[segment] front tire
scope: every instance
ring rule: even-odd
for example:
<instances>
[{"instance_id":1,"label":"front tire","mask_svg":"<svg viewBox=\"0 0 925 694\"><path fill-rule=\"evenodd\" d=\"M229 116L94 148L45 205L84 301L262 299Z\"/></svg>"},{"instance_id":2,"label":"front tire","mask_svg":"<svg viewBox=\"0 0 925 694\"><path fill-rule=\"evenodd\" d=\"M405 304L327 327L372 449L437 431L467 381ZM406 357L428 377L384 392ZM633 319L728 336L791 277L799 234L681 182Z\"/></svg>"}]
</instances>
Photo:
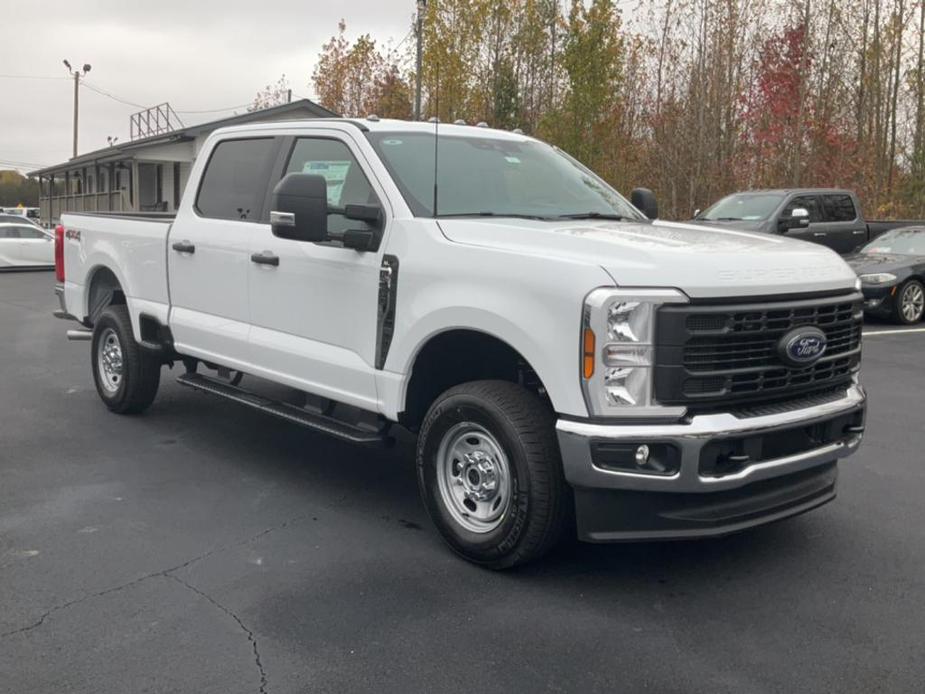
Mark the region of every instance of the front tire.
<instances>
[{"instance_id":1,"label":"front tire","mask_svg":"<svg viewBox=\"0 0 925 694\"><path fill-rule=\"evenodd\" d=\"M908 280L898 291L895 299L894 316L896 322L905 325L915 324L922 320L925 309L925 288L922 283L917 280Z\"/></svg>"},{"instance_id":2,"label":"front tire","mask_svg":"<svg viewBox=\"0 0 925 694\"><path fill-rule=\"evenodd\" d=\"M160 360L145 352L135 341L126 305L111 305L102 311L94 326L91 348L91 360L94 380L98 394L108 409L119 414L137 414L147 409L153 401L158 390L161 367Z\"/></svg>"},{"instance_id":3,"label":"front tire","mask_svg":"<svg viewBox=\"0 0 925 694\"><path fill-rule=\"evenodd\" d=\"M567 488L563 475L552 411L535 395L517 384L499 381L478 381L455 387L440 395L427 413L417 443L417 468L419 488L428 513L449 547L469 561L494 569L506 569L539 558L558 542L567 518Z\"/></svg>"}]
</instances>

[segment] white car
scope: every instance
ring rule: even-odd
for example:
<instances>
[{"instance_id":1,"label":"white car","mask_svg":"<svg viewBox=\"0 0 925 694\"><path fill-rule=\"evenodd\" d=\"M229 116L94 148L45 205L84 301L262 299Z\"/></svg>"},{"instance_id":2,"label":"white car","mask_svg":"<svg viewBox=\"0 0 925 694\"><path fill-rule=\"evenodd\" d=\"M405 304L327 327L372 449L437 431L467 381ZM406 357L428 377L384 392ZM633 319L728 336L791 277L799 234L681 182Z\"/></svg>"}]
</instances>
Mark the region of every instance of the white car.
<instances>
[{"instance_id":1,"label":"white car","mask_svg":"<svg viewBox=\"0 0 925 694\"><path fill-rule=\"evenodd\" d=\"M54 264L54 235L21 216L11 215L0 215L0 270L15 268L27 269L32 268L51 268Z\"/></svg>"}]
</instances>

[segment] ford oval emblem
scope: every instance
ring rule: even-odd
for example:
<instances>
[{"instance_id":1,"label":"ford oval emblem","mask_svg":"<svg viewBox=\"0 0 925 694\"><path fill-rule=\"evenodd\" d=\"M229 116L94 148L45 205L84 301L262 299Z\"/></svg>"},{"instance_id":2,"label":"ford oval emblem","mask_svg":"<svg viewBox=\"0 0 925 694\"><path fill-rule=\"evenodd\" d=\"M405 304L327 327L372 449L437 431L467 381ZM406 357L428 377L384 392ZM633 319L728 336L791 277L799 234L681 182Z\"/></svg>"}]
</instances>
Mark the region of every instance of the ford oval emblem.
<instances>
[{"instance_id":1,"label":"ford oval emblem","mask_svg":"<svg viewBox=\"0 0 925 694\"><path fill-rule=\"evenodd\" d=\"M796 366L807 366L813 364L825 353L827 345L827 337L821 329L810 326L803 326L786 333L780 340L778 350L780 358L789 365Z\"/></svg>"}]
</instances>

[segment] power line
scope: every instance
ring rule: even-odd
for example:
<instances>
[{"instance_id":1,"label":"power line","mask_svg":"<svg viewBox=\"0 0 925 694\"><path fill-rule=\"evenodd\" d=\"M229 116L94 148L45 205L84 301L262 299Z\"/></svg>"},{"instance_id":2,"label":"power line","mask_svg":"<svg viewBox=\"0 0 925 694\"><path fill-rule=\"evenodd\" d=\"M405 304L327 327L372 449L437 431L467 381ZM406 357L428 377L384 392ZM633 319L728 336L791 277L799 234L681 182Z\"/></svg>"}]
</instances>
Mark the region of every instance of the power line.
<instances>
[{"instance_id":1,"label":"power line","mask_svg":"<svg viewBox=\"0 0 925 694\"><path fill-rule=\"evenodd\" d=\"M397 53L401 46L415 33L415 29L416 28L412 27L402 40L392 50Z\"/></svg>"},{"instance_id":2,"label":"power line","mask_svg":"<svg viewBox=\"0 0 925 694\"><path fill-rule=\"evenodd\" d=\"M7 79L23 79L46 80L66 80L70 79L69 77L57 76L28 75L0 74L0 78Z\"/></svg>"},{"instance_id":3,"label":"power line","mask_svg":"<svg viewBox=\"0 0 925 694\"><path fill-rule=\"evenodd\" d=\"M85 80L81 83L87 88L97 93L120 103L144 110L150 107L144 106L118 97L109 92L94 85Z\"/></svg>"},{"instance_id":4,"label":"power line","mask_svg":"<svg viewBox=\"0 0 925 694\"><path fill-rule=\"evenodd\" d=\"M47 164L41 164L33 162L28 162L5 160L0 159L0 165L9 166L19 167L34 168L43 168L47 166Z\"/></svg>"},{"instance_id":5,"label":"power line","mask_svg":"<svg viewBox=\"0 0 925 694\"><path fill-rule=\"evenodd\" d=\"M92 91L123 104L144 110L150 108L150 106L145 106L122 98L85 80L81 83ZM189 110L173 109L176 114L201 114L216 113L236 110L249 106L252 102L248 102L243 104L222 108L194 110Z\"/></svg>"},{"instance_id":6,"label":"power line","mask_svg":"<svg viewBox=\"0 0 925 694\"><path fill-rule=\"evenodd\" d=\"M226 108L199 110L182 110L174 109L175 112L179 114L202 114L213 113L236 110L250 106L252 102L248 102L246 103Z\"/></svg>"}]
</instances>

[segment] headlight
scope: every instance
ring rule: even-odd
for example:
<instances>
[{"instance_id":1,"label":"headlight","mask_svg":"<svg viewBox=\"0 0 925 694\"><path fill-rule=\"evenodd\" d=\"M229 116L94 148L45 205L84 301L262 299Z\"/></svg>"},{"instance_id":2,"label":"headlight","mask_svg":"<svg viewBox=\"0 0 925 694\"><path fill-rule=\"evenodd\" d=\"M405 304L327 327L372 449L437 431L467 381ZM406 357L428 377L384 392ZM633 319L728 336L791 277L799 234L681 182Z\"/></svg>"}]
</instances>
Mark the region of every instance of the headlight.
<instances>
[{"instance_id":1,"label":"headlight","mask_svg":"<svg viewBox=\"0 0 925 694\"><path fill-rule=\"evenodd\" d=\"M682 415L685 408L666 408L658 406L653 396L653 369L655 354L655 316L659 305L671 303L688 303L687 297L679 291L671 289L625 289L601 288L589 293L584 306L582 332L581 377L584 394L589 413L595 416L629 416Z\"/></svg>"},{"instance_id":2,"label":"headlight","mask_svg":"<svg viewBox=\"0 0 925 694\"><path fill-rule=\"evenodd\" d=\"M886 285L894 282L897 280L897 276L891 273L873 273L871 274L863 274L859 276L859 278L863 284L870 285Z\"/></svg>"}]
</instances>

